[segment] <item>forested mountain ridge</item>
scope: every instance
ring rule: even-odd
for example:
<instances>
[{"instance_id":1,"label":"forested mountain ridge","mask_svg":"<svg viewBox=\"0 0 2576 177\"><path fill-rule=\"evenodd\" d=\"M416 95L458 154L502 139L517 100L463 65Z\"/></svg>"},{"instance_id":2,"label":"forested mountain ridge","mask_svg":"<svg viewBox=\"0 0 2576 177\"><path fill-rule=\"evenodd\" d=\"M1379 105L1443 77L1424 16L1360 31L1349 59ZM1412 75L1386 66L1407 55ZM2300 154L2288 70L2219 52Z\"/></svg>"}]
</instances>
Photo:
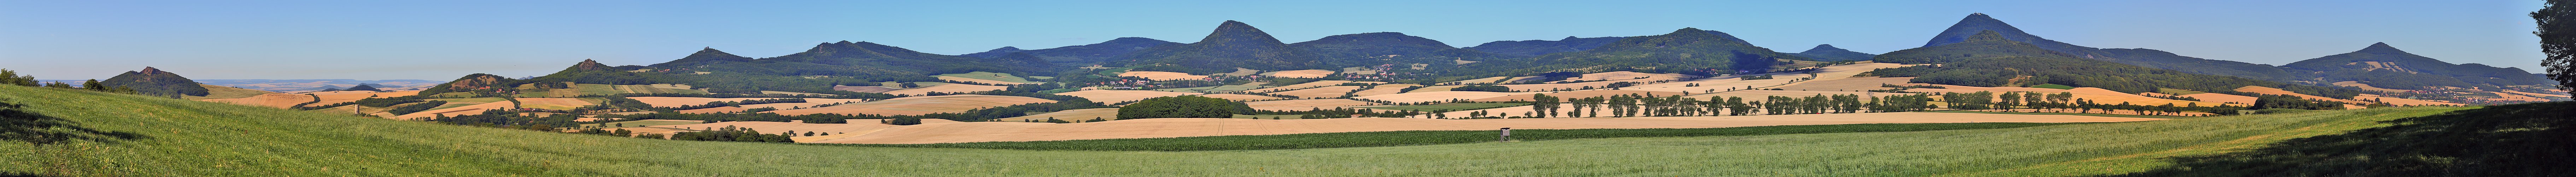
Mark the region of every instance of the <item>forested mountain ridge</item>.
<instances>
[{"instance_id":1,"label":"forested mountain ridge","mask_svg":"<svg viewBox=\"0 0 2576 177\"><path fill-rule=\"evenodd\" d=\"M203 96L209 95L209 90L201 86L196 82L177 74L150 67L146 67L139 71L128 71L99 82L99 87L120 87L133 90L135 94L167 96L172 95Z\"/></svg>"},{"instance_id":2,"label":"forested mountain ridge","mask_svg":"<svg viewBox=\"0 0 2576 177\"><path fill-rule=\"evenodd\" d=\"M2204 74L2214 74L2279 81L2288 81L2297 79L2296 74L2269 65L2220 60L2213 60L2180 56L2165 52L2148 49L2126 49L2110 50L2081 46L2047 39L2027 33L2002 21L1981 13L1972 13L1936 36L1927 42L1925 47L1939 46L1966 41L1968 37L1983 31L1994 31L1999 33L2003 39L2027 43L2033 46L2079 58L2109 61L2118 63Z\"/></svg>"},{"instance_id":3,"label":"forested mountain ridge","mask_svg":"<svg viewBox=\"0 0 2576 177\"><path fill-rule=\"evenodd\" d=\"M1799 53L1790 54L1810 58L1819 61L1864 61L1871 60L1877 55L1847 50L1834 47L1829 44L1821 44L1813 48Z\"/></svg>"},{"instance_id":4,"label":"forested mountain ridge","mask_svg":"<svg viewBox=\"0 0 2576 177\"><path fill-rule=\"evenodd\" d=\"M1025 51L1029 51L1011 46L1006 46L1004 47L998 48L982 52L957 55L958 56L968 57L983 58L990 58L999 57L1006 54Z\"/></svg>"},{"instance_id":5,"label":"forested mountain ridge","mask_svg":"<svg viewBox=\"0 0 2576 177\"><path fill-rule=\"evenodd\" d=\"M1144 49L1161 46L1183 44L1174 42L1138 37L1122 37L1099 43L1032 50L1022 50L1012 47L1007 47L979 53L968 54L959 56L983 58L995 58L1005 56L1009 53L1025 53L1053 63L1064 64L1081 64L1105 62L1118 57Z\"/></svg>"},{"instance_id":6,"label":"forested mountain ridge","mask_svg":"<svg viewBox=\"0 0 2576 177\"><path fill-rule=\"evenodd\" d=\"M1917 77L1909 82L1987 87L2017 87L2050 84L2100 88L2128 93L2157 92L2161 88L2168 88L2215 92L2223 92L2245 86L2262 86L2282 89L2306 94L2336 98L2350 98L2358 94L2358 90L2345 88L2305 85L2227 76L2200 74L2079 58L2069 54L2050 51L2028 43L2013 41L1994 31L1985 31L1950 44L1895 51L1880 55L1875 60L1883 62L1918 64L1940 64L1875 70L1868 74L1886 77Z\"/></svg>"},{"instance_id":7,"label":"forested mountain ridge","mask_svg":"<svg viewBox=\"0 0 2576 177\"><path fill-rule=\"evenodd\" d=\"M2552 81L2518 68L2500 68L2479 64L2454 64L2406 52L2383 43L2375 43L2360 50L2294 62L2283 66L2300 71L2314 73L2319 82L2357 81L2377 87L2399 89L2423 89L2429 87L2491 88L2497 86L2552 84Z\"/></svg>"},{"instance_id":8,"label":"forested mountain ridge","mask_svg":"<svg viewBox=\"0 0 2576 177\"><path fill-rule=\"evenodd\" d=\"M1291 46L1254 27L1242 22L1229 20L1222 23L1208 36L1197 42L1184 44L1159 46L1145 49L1131 53L1112 63L1116 65L1171 64L1179 67L1166 67L1169 72L1181 72L1199 74L1230 72L1236 67L1259 70L1280 70L1335 69L1319 60L1318 56L1309 53L1310 51Z\"/></svg>"},{"instance_id":9,"label":"forested mountain ridge","mask_svg":"<svg viewBox=\"0 0 2576 177\"><path fill-rule=\"evenodd\" d=\"M677 66L689 66L712 65L727 62L751 62L753 58L734 55L709 47L682 58L675 60L663 63L648 65L652 67L665 68L673 68Z\"/></svg>"},{"instance_id":10,"label":"forested mountain ridge","mask_svg":"<svg viewBox=\"0 0 2576 177\"><path fill-rule=\"evenodd\" d=\"M1604 37L1582 38L1570 36L1562 39L1553 41L1547 40L1501 41L1488 42L1476 46L1463 48L1504 55L1533 56L1564 52L1572 52L1588 50L1617 41L1627 37Z\"/></svg>"},{"instance_id":11,"label":"forested mountain ridge","mask_svg":"<svg viewBox=\"0 0 2576 177\"><path fill-rule=\"evenodd\" d=\"M1781 64L1781 60L1811 60L1807 58L1778 52L1756 46L1723 33L1692 28L1683 28L1667 34L1648 36L1629 37L1586 51L1549 54L1526 60L1500 61L1489 64L1481 63L1467 66L1476 68L1464 70L1492 72L1483 75L1505 75L1553 72L1593 72L1634 70L1653 73L1732 73L1750 70L1768 70ZM1465 76L1477 74L1461 74Z\"/></svg>"},{"instance_id":12,"label":"forested mountain ridge","mask_svg":"<svg viewBox=\"0 0 2576 177\"><path fill-rule=\"evenodd\" d=\"M1521 57L1494 54L1481 51L1456 48L1439 41L1395 32L1376 32L1370 33L1351 34L1328 36L1317 40L1288 44L1294 47L1305 49L1319 57L1334 67L1347 67L1383 64L1408 64L1412 63L1443 64L1456 60L1484 61Z\"/></svg>"}]
</instances>

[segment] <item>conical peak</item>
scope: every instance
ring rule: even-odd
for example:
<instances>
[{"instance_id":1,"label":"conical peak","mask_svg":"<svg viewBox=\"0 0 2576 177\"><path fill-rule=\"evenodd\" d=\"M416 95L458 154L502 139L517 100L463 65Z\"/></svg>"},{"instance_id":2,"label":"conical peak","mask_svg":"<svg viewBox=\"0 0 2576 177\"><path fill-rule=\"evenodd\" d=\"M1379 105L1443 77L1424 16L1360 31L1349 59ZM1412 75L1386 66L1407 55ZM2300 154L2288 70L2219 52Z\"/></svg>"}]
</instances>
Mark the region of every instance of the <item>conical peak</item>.
<instances>
[{"instance_id":1,"label":"conical peak","mask_svg":"<svg viewBox=\"0 0 2576 177\"><path fill-rule=\"evenodd\" d=\"M1246 43L1269 44L1283 44L1273 37L1262 31L1245 23L1229 20L1217 27L1210 35L1197 43Z\"/></svg>"},{"instance_id":2,"label":"conical peak","mask_svg":"<svg viewBox=\"0 0 2576 177\"><path fill-rule=\"evenodd\" d=\"M1985 20L1994 20L1993 18L1985 14L1979 13L1973 13L1965 17L1965 19L1970 20L1976 20L1980 19Z\"/></svg>"},{"instance_id":3,"label":"conical peak","mask_svg":"<svg viewBox=\"0 0 2576 177\"><path fill-rule=\"evenodd\" d=\"M590 59L586 59L578 63L570 69L581 70L604 70L609 68L609 66L599 63L594 60Z\"/></svg>"},{"instance_id":4,"label":"conical peak","mask_svg":"<svg viewBox=\"0 0 2576 177\"><path fill-rule=\"evenodd\" d=\"M163 73L163 71L156 69L158 68L148 67L147 65L147 67L141 70L140 69L140 73L147 74L156 74Z\"/></svg>"},{"instance_id":5,"label":"conical peak","mask_svg":"<svg viewBox=\"0 0 2576 177\"><path fill-rule=\"evenodd\" d=\"M1806 51L1800 53L1808 53L1829 52L1848 52L1849 50L1837 48L1832 46L1828 44L1821 44L1817 46Z\"/></svg>"},{"instance_id":6,"label":"conical peak","mask_svg":"<svg viewBox=\"0 0 2576 177\"><path fill-rule=\"evenodd\" d=\"M991 50L994 51L1010 51L1023 50L1012 46L1006 46L999 48Z\"/></svg>"},{"instance_id":7,"label":"conical peak","mask_svg":"<svg viewBox=\"0 0 2576 177\"><path fill-rule=\"evenodd\" d=\"M2363 49L2354 52L2370 53L2385 54L2401 54L2406 52L2390 46L2382 42L2380 43L2375 43Z\"/></svg>"},{"instance_id":8,"label":"conical peak","mask_svg":"<svg viewBox=\"0 0 2576 177\"><path fill-rule=\"evenodd\" d=\"M2008 37L2018 39L2026 39L2026 42L2039 42L2043 40L2035 36L2028 35L2017 28L2006 23L1981 13L1973 13L1949 27L1940 34L1935 36L1932 40L1928 41L1924 47L1928 47L1960 42L1965 41L1965 36L1980 31L1990 31L1999 32Z\"/></svg>"}]
</instances>

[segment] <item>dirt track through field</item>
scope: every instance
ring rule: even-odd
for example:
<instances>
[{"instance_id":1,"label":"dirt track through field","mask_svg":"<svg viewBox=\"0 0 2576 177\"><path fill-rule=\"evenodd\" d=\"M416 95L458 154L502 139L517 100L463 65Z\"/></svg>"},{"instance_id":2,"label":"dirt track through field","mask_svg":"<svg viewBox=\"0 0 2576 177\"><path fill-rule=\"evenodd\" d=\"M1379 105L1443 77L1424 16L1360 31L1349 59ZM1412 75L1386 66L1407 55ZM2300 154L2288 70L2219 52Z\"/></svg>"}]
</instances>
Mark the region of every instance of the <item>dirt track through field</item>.
<instances>
[{"instance_id":1,"label":"dirt track through field","mask_svg":"<svg viewBox=\"0 0 2576 177\"><path fill-rule=\"evenodd\" d=\"M1627 129L1650 128L1707 128L1761 126L1884 123L2038 122L2120 122L2160 120L2164 119L2057 115L1900 112L1894 113L1817 114L1793 115L1687 117L1567 118L1455 120L1451 119L1390 118L1297 119L1280 120L1197 118L1172 118L1119 120L1103 122L1060 124L1009 122L973 122L903 126L874 131L867 134L799 142L829 143L909 144L1011 141L1035 141L1249 135L1426 130L1491 130L1507 127L1518 129Z\"/></svg>"}]
</instances>

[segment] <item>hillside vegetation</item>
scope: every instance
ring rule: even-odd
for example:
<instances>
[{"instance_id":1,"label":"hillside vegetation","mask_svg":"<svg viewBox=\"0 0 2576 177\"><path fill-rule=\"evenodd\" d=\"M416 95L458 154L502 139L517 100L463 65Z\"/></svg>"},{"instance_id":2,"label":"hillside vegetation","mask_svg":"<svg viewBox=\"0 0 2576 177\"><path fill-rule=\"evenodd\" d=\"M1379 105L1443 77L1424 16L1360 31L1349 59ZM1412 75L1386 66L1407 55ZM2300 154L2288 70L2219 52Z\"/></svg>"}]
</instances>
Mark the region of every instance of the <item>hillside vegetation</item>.
<instances>
[{"instance_id":1,"label":"hillside vegetation","mask_svg":"<svg viewBox=\"0 0 2576 177\"><path fill-rule=\"evenodd\" d=\"M0 174L79 176L956 176L1427 176L1470 174L1534 176L1715 176L1734 175L1869 176L1981 175L2002 176L2050 176L2119 174L2166 168L2166 157L2218 154L2263 146L2280 140L2386 126L2377 122L2471 108L2430 107L2371 109L1997 129L1708 137L1611 138L1385 147L1235 151L1151 152L1058 151L822 146L769 143L675 141L472 127L158 98L146 96L0 85L0 101L24 106L6 109L6 143L0 143L0 161L30 163L0 163ZM2456 164L2436 169L2515 164ZM2519 122L2463 122L2470 124Z\"/></svg>"}]
</instances>

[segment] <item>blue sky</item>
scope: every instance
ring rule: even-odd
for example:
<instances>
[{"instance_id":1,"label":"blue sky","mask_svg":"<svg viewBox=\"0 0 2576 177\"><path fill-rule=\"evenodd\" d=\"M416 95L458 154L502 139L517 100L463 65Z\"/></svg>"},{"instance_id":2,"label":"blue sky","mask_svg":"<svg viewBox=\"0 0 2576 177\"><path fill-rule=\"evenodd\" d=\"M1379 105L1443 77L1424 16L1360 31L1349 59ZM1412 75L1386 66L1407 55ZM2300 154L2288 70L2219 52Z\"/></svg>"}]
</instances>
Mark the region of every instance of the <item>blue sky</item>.
<instances>
[{"instance_id":1,"label":"blue sky","mask_svg":"<svg viewBox=\"0 0 2576 177\"><path fill-rule=\"evenodd\" d=\"M1310 1L1281 2L1183 1L838 1L698 2L680 1L270 1L248 2L168 1L44 1L0 0L0 53L0 67L48 79L100 79L149 65L199 79L411 79L446 80L472 73L529 76L550 73L587 58L613 65L644 65L676 59L706 46L757 59L799 52L825 41L868 41L937 54L965 54L1006 46L1034 49L1095 43L1119 37L1144 37L1184 43L1198 40L1222 20L1245 21L1291 43L1331 35L1373 32L1401 32L1464 47L1492 41L1654 35L1685 27L1724 31L1773 50L1798 53L1820 43L1872 54L1914 48L1969 13L1987 13L2036 35L2088 47L2161 49L2186 56L2276 65L2355 50L2380 41L2414 53L2456 63L2478 63L2536 71L2540 56L2527 13L2540 7L2537 0L2406 1L2230 1L2208 0L2106 1Z\"/></svg>"}]
</instances>

